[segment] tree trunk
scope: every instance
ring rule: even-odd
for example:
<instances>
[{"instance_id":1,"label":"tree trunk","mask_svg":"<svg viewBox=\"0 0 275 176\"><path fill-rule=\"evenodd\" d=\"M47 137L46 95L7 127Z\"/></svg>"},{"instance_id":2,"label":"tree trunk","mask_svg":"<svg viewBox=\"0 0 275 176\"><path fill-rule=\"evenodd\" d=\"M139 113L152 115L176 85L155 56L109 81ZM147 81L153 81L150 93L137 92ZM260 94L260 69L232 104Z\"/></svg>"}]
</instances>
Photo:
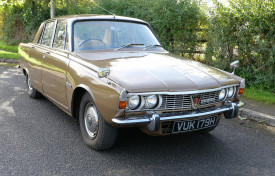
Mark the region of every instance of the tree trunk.
<instances>
[{"instance_id":1,"label":"tree trunk","mask_svg":"<svg viewBox=\"0 0 275 176\"><path fill-rule=\"evenodd\" d=\"M54 0L51 0L50 5L50 14L51 18L54 18L55 16L55 7Z\"/></svg>"}]
</instances>

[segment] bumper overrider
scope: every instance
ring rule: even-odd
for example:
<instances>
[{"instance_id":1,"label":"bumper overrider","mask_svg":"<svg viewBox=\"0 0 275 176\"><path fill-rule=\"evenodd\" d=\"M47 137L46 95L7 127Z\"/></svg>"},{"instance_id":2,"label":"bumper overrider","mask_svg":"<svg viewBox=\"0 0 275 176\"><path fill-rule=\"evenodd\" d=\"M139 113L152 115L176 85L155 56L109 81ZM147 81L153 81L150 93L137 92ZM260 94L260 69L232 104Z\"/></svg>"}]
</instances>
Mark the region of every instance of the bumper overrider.
<instances>
[{"instance_id":1,"label":"bumper overrider","mask_svg":"<svg viewBox=\"0 0 275 176\"><path fill-rule=\"evenodd\" d=\"M147 111L145 115L141 116L133 116L126 118L113 118L112 121L114 123L121 126L132 125L147 125L147 130L154 132L159 130L161 122L166 121L182 120L191 118L195 118L209 116L213 115L224 114L225 118L229 119L234 118L238 116L238 109L243 106L246 105L241 101L237 102L233 102L227 103L219 107L205 108L207 109L189 111L177 112L167 113L163 114L159 114L153 111Z\"/></svg>"}]
</instances>

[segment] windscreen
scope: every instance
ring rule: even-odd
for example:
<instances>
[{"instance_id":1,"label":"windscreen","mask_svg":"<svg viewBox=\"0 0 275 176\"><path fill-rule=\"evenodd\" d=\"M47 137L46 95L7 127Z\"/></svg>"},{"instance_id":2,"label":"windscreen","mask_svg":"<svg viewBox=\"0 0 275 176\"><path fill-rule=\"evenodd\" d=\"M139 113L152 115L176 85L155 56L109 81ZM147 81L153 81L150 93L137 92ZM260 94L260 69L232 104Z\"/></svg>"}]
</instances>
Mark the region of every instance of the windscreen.
<instances>
[{"instance_id":1,"label":"windscreen","mask_svg":"<svg viewBox=\"0 0 275 176\"><path fill-rule=\"evenodd\" d=\"M87 50L110 49L115 49L127 46L136 47L143 47L156 45L160 45L158 41L155 36L147 25L138 23L125 22L105 21L81 21L74 23L73 36L74 51Z\"/></svg>"}]
</instances>

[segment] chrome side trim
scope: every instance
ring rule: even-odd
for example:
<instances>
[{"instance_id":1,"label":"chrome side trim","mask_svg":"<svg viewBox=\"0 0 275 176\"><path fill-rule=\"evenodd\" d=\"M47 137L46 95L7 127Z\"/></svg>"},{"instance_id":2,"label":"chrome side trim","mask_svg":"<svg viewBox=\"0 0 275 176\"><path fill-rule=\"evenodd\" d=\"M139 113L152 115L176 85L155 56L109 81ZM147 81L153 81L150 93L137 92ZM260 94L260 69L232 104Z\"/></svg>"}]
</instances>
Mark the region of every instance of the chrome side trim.
<instances>
[{"instance_id":1,"label":"chrome side trim","mask_svg":"<svg viewBox=\"0 0 275 176\"><path fill-rule=\"evenodd\" d=\"M220 114L227 111L233 110L232 105L227 105L229 106L224 105L224 106L211 110L206 110L202 112L198 112L194 111L190 112L186 112L187 114L180 115L174 116L166 116L170 114L165 114L165 116L161 115L163 114L157 115L160 117L160 121L175 120L188 118L192 118L210 115L219 114ZM143 115L145 116L135 116L128 118L114 118L113 117L112 122L119 125L128 125L145 124L149 124L151 121L152 116L148 115Z\"/></svg>"},{"instance_id":2,"label":"chrome side trim","mask_svg":"<svg viewBox=\"0 0 275 176\"><path fill-rule=\"evenodd\" d=\"M162 94L169 95L179 95L192 94L203 93L215 91L221 90L221 89L230 87L235 86L239 86L239 84L234 84L230 85L217 88L212 89L198 90L193 91L177 92L152 92L136 93L128 93L128 95L146 95L157 94L164 95Z\"/></svg>"},{"instance_id":3,"label":"chrome side trim","mask_svg":"<svg viewBox=\"0 0 275 176\"><path fill-rule=\"evenodd\" d=\"M66 82L66 85L71 88L72 88L72 85L68 82Z\"/></svg>"}]
</instances>

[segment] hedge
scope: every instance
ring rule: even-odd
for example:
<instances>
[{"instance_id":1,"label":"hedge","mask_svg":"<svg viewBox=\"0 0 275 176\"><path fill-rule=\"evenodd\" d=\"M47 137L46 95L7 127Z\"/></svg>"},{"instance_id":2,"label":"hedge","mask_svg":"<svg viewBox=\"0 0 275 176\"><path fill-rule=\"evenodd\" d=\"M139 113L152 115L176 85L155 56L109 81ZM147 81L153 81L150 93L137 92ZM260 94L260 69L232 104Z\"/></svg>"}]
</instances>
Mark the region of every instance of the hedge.
<instances>
[{"instance_id":1,"label":"hedge","mask_svg":"<svg viewBox=\"0 0 275 176\"><path fill-rule=\"evenodd\" d=\"M199 60L209 65L215 66L229 71L229 63L238 59L241 63L241 68L236 70L236 74L246 78L246 85L274 92L275 82L275 44L274 40L275 36L274 26L275 17L274 2L266 0L229 0L229 6L225 6L215 0L213 0L215 7L209 8L199 0L93 0L99 5L118 15L139 18L150 23L165 48L169 51L180 55ZM30 0L26 0L21 3L13 0L12 3L6 4L0 8L0 26L2 34L1 38L11 43L18 43L24 41L31 41L40 23L45 20L50 18L49 0L40 1ZM76 14L109 14L96 6L89 0L56 0L56 16ZM199 55L195 53L203 53Z\"/></svg>"}]
</instances>

